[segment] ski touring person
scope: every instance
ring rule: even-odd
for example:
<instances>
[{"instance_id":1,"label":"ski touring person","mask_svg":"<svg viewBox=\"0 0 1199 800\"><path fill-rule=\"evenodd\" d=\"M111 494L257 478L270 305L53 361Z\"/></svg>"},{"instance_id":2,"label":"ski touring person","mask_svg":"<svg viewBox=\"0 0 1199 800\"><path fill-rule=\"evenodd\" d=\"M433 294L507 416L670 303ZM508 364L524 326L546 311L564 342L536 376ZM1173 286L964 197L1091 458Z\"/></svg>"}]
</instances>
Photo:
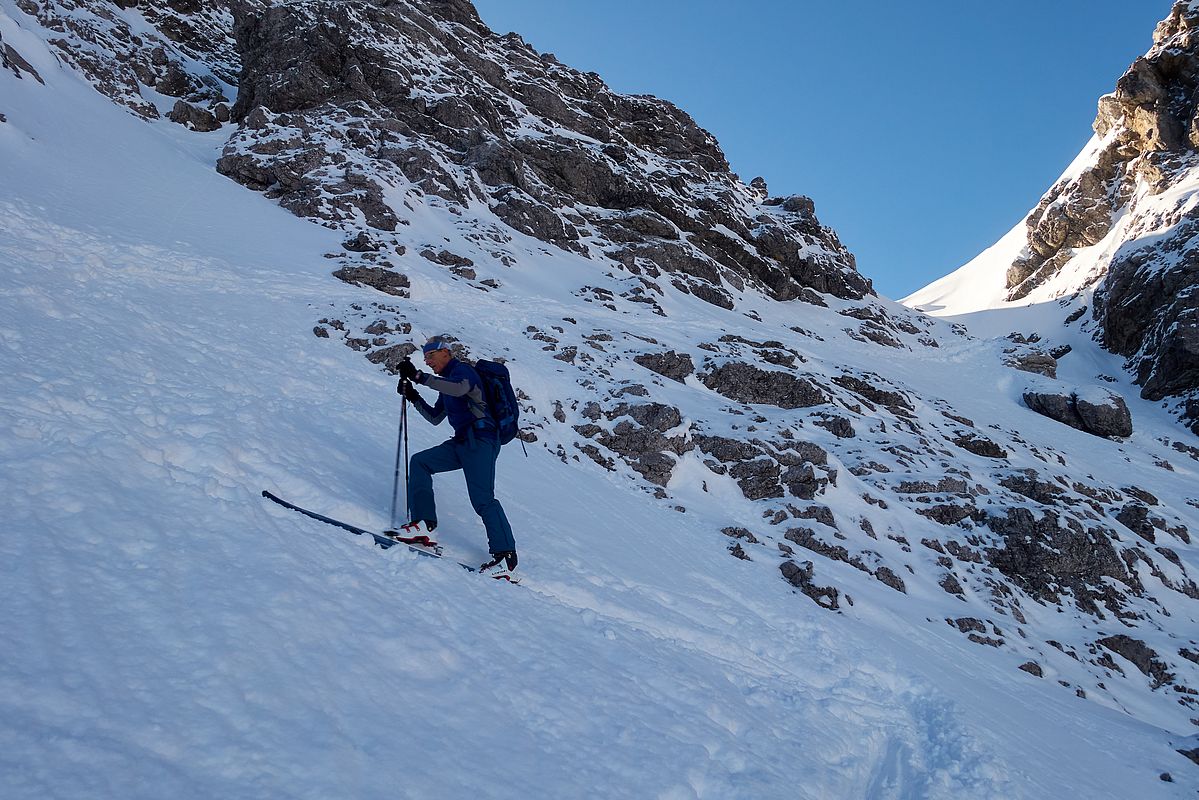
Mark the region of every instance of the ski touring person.
<instances>
[{"instance_id":1,"label":"ski touring person","mask_svg":"<svg viewBox=\"0 0 1199 800\"><path fill-rule=\"evenodd\" d=\"M452 438L434 447L418 452L411 457L407 489L409 523L401 527L407 537L431 533L438 525L432 475L459 470L463 471L471 504L485 526L491 559L479 568L480 572L497 578L510 577L518 561L512 530L502 506L494 495L496 462L501 448L495 422L489 415L482 383L475 369L455 358L447 341L433 336L422 347L423 361L433 374L420 371L406 358L400 365L400 381L397 388L430 424L437 425L447 418L454 432ZM416 388L417 384L438 391L438 399L430 407Z\"/></svg>"}]
</instances>

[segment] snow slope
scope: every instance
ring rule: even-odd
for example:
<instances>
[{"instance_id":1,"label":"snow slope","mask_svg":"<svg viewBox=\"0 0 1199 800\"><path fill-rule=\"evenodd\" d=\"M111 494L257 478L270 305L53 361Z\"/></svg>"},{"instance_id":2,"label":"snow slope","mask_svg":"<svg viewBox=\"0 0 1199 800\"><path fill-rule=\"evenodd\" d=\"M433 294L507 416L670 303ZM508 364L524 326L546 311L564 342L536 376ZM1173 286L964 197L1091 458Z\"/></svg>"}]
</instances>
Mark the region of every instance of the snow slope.
<instances>
[{"instance_id":1,"label":"snow slope","mask_svg":"<svg viewBox=\"0 0 1199 800\"><path fill-rule=\"evenodd\" d=\"M994 308L1019 308L1050 301L1083 290L1101 274L1094 271L1095 262L1112 255L1100 244L1075 257L1071 270L1065 270L1020 300L1008 302L1005 281L1008 268L1027 249L1027 227L1023 219L997 242L966 264L898 301L910 307L938 317L954 317ZM1098 136L1094 136L1053 185L1057 186L1074 180L1093 163L1104 143ZM1107 241L1121 243L1125 232L1118 224L1109 235Z\"/></svg>"},{"instance_id":2,"label":"snow slope","mask_svg":"<svg viewBox=\"0 0 1199 800\"><path fill-rule=\"evenodd\" d=\"M1193 796L1199 780L1159 728L999 665L943 624L914 629L888 607L893 593L880 585L835 616L792 593L772 564L731 560L711 530L727 499L695 495L681 515L591 465L560 461L539 447L502 454L498 491L518 529L525 586L498 585L395 548L387 551L264 502L261 488L350 521L381 526L387 519L398 405L393 382L351 350L312 336L313 319L360 296L331 277L323 252L337 248L339 235L297 219L213 172L223 134L196 135L166 123L147 125L109 103L54 59L6 0L0 3L0 33L37 67L47 86L0 71L0 324L0 520L0 795L6 798L293 797L1015 798ZM445 544L464 558L482 559L483 533L452 478L440 483ZM472 309L480 328L492 323L520 357L538 348L504 330L502 301L480 292ZM954 597L920 597L933 620L956 612ZM442 431L414 424L413 449L440 442ZM550 377L529 379L538 398L554 387ZM554 319L553 304L524 311Z\"/></svg>"}]
</instances>

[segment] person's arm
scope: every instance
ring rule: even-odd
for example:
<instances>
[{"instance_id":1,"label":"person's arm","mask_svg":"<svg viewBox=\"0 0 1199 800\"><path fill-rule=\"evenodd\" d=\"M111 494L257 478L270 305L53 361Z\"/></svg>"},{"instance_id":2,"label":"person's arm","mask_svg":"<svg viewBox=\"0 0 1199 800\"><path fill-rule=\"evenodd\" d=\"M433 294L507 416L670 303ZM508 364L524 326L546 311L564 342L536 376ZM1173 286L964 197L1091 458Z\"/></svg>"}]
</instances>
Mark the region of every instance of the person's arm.
<instances>
[{"instance_id":1,"label":"person's arm","mask_svg":"<svg viewBox=\"0 0 1199 800\"><path fill-rule=\"evenodd\" d=\"M432 425L438 425L446 418L446 414L443 398L439 395L437 400L432 407L417 394L414 404L420 414Z\"/></svg>"},{"instance_id":2,"label":"person's arm","mask_svg":"<svg viewBox=\"0 0 1199 800\"><path fill-rule=\"evenodd\" d=\"M420 384L437 391L441 394L456 397L466 396L471 390L471 381L466 377L454 380L422 372L420 376Z\"/></svg>"}]
</instances>

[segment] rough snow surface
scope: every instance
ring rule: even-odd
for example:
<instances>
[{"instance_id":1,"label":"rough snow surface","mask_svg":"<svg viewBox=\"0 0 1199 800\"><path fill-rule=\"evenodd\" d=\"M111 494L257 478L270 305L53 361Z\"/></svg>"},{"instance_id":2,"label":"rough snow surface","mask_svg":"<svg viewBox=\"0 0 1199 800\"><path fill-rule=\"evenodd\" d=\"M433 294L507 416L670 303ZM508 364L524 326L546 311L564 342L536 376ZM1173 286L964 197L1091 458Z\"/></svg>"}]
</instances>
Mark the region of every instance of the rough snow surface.
<instances>
[{"instance_id":1,"label":"rough snow surface","mask_svg":"<svg viewBox=\"0 0 1199 800\"><path fill-rule=\"evenodd\" d=\"M508 447L501 457L498 490L518 531L525 585L499 585L395 547L388 551L265 502L261 488L360 525L386 523L398 405L393 382L346 348L311 335L322 308L354 297L320 256L340 240L214 174L221 133L197 136L165 123L146 125L104 100L24 35L8 0L0 4L0 29L45 76L47 87L0 72L0 192L0 520L0 796L7 798L394 798L398 797L907 798L1183 797L1199 784L1160 729L989 661L944 624L914 629L887 608L893 592L883 586L835 616L790 591L771 565L730 560L710 525L735 495L706 494L681 515L592 466ZM484 536L456 477L441 481L443 541L463 559L482 560ZM957 613L952 596L922 598L932 619ZM439 442L442 431L413 425L413 449ZM468 310L485 322L497 301L482 293Z\"/></svg>"}]
</instances>

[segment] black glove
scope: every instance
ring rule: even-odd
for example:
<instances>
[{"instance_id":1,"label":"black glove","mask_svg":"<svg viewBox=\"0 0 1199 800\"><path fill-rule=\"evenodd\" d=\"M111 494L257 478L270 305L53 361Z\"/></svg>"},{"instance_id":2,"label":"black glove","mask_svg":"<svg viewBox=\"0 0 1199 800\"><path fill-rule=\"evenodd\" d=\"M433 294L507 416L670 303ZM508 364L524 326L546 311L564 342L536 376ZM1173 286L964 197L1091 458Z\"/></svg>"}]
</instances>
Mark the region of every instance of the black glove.
<instances>
[{"instance_id":1,"label":"black glove","mask_svg":"<svg viewBox=\"0 0 1199 800\"><path fill-rule=\"evenodd\" d=\"M402 380L402 393L406 399L412 402L422 401L422 399L414 384Z\"/></svg>"},{"instance_id":2,"label":"black glove","mask_svg":"<svg viewBox=\"0 0 1199 800\"><path fill-rule=\"evenodd\" d=\"M399 365L399 374L404 381L415 381L418 374L417 368L415 366L409 359L405 358Z\"/></svg>"}]
</instances>

